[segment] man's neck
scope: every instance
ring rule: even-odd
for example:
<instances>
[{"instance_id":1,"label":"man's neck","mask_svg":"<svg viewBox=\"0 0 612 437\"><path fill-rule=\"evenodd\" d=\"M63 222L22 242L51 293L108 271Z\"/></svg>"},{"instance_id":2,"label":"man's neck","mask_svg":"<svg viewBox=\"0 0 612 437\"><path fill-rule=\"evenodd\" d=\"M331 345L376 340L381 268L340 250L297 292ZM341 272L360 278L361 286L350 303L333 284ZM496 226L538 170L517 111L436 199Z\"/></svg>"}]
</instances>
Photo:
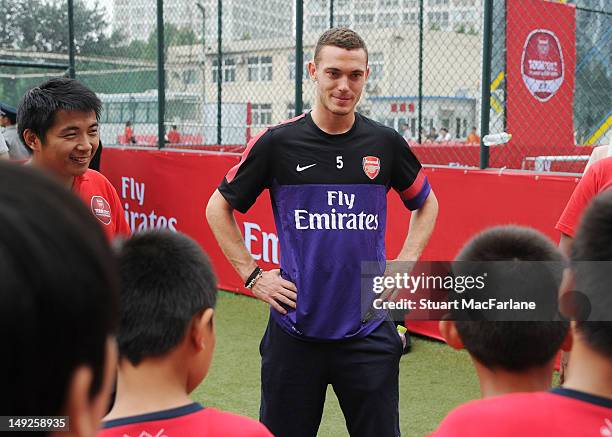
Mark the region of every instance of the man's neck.
<instances>
[{"instance_id":1,"label":"man's neck","mask_svg":"<svg viewBox=\"0 0 612 437\"><path fill-rule=\"evenodd\" d=\"M548 365L532 369L518 373L499 369L494 370L488 369L478 363L476 366L479 379L482 399L500 395L518 392L529 392L546 391L550 389L552 382L553 365Z\"/></svg>"},{"instance_id":2,"label":"man's neck","mask_svg":"<svg viewBox=\"0 0 612 437\"><path fill-rule=\"evenodd\" d=\"M316 105L311 112L311 116L315 124L323 131L329 134L336 135L348 132L352 127L355 121L355 113L353 110L351 113L344 115L335 114L324 108L320 105Z\"/></svg>"},{"instance_id":3,"label":"man's neck","mask_svg":"<svg viewBox=\"0 0 612 437\"><path fill-rule=\"evenodd\" d=\"M125 359L120 363L118 372L116 398L112 410L103 420L108 420L145 414L184 406L193 402L189 397L187 391L187 376L184 370L169 360L155 359L147 359L135 367Z\"/></svg>"},{"instance_id":4,"label":"man's neck","mask_svg":"<svg viewBox=\"0 0 612 437\"><path fill-rule=\"evenodd\" d=\"M610 358L596 352L591 349L580 340L575 338L572 347L567 368L567 375L563 387L610 399L612 399L612 366Z\"/></svg>"},{"instance_id":5,"label":"man's neck","mask_svg":"<svg viewBox=\"0 0 612 437\"><path fill-rule=\"evenodd\" d=\"M53 171L49 169L43 164L40 161L36 154L34 154L30 161L33 166L47 171L57 180L63 185L69 189L73 187L75 177L71 175L63 175Z\"/></svg>"}]
</instances>

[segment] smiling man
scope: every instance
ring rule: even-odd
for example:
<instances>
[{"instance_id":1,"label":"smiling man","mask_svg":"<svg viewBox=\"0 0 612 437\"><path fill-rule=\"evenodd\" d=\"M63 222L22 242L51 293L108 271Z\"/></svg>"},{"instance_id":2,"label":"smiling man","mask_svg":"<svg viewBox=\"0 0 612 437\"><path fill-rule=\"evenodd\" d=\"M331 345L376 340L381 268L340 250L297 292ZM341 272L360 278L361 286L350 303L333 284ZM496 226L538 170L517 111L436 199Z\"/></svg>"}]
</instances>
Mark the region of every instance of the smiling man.
<instances>
[{"instance_id":1,"label":"smiling man","mask_svg":"<svg viewBox=\"0 0 612 437\"><path fill-rule=\"evenodd\" d=\"M398 375L402 344L394 325L383 317L366 318L361 293L361 262L373 262L384 269L387 191L392 188L397 191L407 208L413 210L409 232L398 260L417 261L433 230L438 208L436 199L418 161L399 133L355 112L369 72L366 44L359 35L347 28L334 28L321 34L308 69L318 91L313 111L263 131L249 143L239 163L230 170L209 202L207 210L208 221L223 251L255 296L270 305L270 320L260 347L262 356L260 420L277 436L316 436L320 422L327 388L330 383L337 395L351 435L384 437L399 436L398 395ZM269 189L281 248L280 270L263 271L247 251L233 216L233 211L246 212L264 189Z\"/></svg>"},{"instance_id":2,"label":"smiling man","mask_svg":"<svg viewBox=\"0 0 612 437\"><path fill-rule=\"evenodd\" d=\"M18 110L17 118L20 136L33 153L31 162L34 166L48 171L81 198L101 224L106 235L110 240L118 235L128 235L130 230L124 216L120 200L114 188L102 174L87 168L100 143L98 122L102 104L95 93L74 79L62 78L54 78L28 91L23 98Z\"/></svg>"}]
</instances>

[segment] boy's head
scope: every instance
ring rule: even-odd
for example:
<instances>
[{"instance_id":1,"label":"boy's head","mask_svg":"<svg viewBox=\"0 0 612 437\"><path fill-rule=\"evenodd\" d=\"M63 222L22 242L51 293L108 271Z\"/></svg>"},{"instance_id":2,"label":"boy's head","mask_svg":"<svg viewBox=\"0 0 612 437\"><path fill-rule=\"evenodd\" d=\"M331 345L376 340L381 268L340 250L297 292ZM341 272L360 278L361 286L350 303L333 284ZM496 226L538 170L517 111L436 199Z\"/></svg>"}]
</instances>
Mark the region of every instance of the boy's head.
<instances>
[{"instance_id":1,"label":"boy's head","mask_svg":"<svg viewBox=\"0 0 612 437\"><path fill-rule=\"evenodd\" d=\"M582 297L581 301L576 302L576 307L582 303L586 302L590 314L584 313L580 315L569 314L572 318L576 319L575 328L577 336L592 350L603 356L612 359L612 294L609 287L612 282L612 191L608 190L593 199L583 216L572 247L569 275L564 282L562 289L563 295L573 287Z\"/></svg>"},{"instance_id":2,"label":"boy's head","mask_svg":"<svg viewBox=\"0 0 612 437\"><path fill-rule=\"evenodd\" d=\"M188 391L194 390L206 375L211 361L215 343L213 316L217 293L217 282L208 258L196 242L185 235L168 231L153 231L136 234L120 247L119 259L122 288L120 296L121 312L118 340L120 357L123 363L126 359L134 368L150 359L174 359L183 361L188 374Z\"/></svg>"},{"instance_id":3,"label":"boy's head","mask_svg":"<svg viewBox=\"0 0 612 437\"><path fill-rule=\"evenodd\" d=\"M101 102L95 93L76 80L67 78L53 78L40 85L27 91L20 104L17 116L19 134L26 145L32 149L34 162L39 165L50 170L62 178L67 179L84 174L99 144L98 122L101 109Z\"/></svg>"},{"instance_id":4,"label":"boy's head","mask_svg":"<svg viewBox=\"0 0 612 437\"><path fill-rule=\"evenodd\" d=\"M514 226L501 226L486 230L469 241L456 258L459 263L465 262L468 270L474 265L486 267L489 274L485 281L485 287L480 293L485 301L492 296L508 298L524 296L544 305L555 306L564 261L562 255L548 238L533 229ZM512 322L502 316L501 321L466 321L466 317L459 316L461 320L440 322L440 330L450 345L456 348L466 348L473 358L488 369L500 369L512 372L519 372L550 365L566 338L568 329L568 322L521 320Z\"/></svg>"},{"instance_id":5,"label":"boy's head","mask_svg":"<svg viewBox=\"0 0 612 437\"><path fill-rule=\"evenodd\" d=\"M119 281L115 260L98 223L77 198L55 182L30 167L0 164L0 278L0 342L4 350L0 362L0 386L3 394L0 400L2 414L13 416L42 415L46 416L69 415L72 435L95 435L101 418L106 413L117 358L114 334L116 328Z\"/></svg>"}]
</instances>

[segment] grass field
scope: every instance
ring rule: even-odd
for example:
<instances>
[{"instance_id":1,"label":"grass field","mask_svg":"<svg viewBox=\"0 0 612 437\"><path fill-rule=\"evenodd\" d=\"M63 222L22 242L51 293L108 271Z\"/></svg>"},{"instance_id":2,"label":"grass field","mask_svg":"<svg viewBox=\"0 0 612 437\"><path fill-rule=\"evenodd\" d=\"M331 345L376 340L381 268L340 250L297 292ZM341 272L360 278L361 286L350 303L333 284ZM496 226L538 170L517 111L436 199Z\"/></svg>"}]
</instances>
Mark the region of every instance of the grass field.
<instances>
[{"instance_id":1,"label":"grass field","mask_svg":"<svg viewBox=\"0 0 612 437\"><path fill-rule=\"evenodd\" d=\"M213 362L209 375L193 395L194 399L205 405L212 406L256 418L258 418L260 381L260 358L258 347L267 322L268 310L266 305L254 299L221 291L216 313L217 345ZM413 342L413 351L402 358L400 368L400 415L402 435L410 437L424 435L434 430L446 413L460 403L480 396L476 377L467 353L458 352L439 342L416 338ZM336 396L329 388L319 436L332 437L348 435Z\"/></svg>"}]
</instances>

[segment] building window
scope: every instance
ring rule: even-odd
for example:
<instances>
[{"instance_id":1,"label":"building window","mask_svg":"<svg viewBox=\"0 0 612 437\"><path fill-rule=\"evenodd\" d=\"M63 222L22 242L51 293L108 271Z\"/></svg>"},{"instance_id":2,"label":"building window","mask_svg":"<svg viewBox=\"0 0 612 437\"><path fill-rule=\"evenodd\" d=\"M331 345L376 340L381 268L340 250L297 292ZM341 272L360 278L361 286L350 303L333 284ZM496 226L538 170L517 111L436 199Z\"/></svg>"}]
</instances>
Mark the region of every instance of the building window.
<instances>
[{"instance_id":1,"label":"building window","mask_svg":"<svg viewBox=\"0 0 612 437\"><path fill-rule=\"evenodd\" d=\"M346 14L338 14L337 16L336 14L334 25L338 27L349 27L351 24L350 15Z\"/></svg>"},{"instance_id":2,"label":"building window","mask_svg":"<svg viewBox=\"0 0 612 437\"><path fill-rule=\"evenodd\" d=\"M373 0L357 0L355 1L355 5L356 9L367 10L373 10L375 7L375 1Z\"/></svg>"},{"instance_id":3,"label":"building window","mask_svg":"<svg viewBox=\"0 0 612 437\"><path fill-rule=\"evenodd\" d=\"M266 126L272 123L272 104L252 104L251 108L252 110L252 125L257 126Z\"/></svg>"},{"instance_id":4,"label":"building window","mask_svg":"<svg viewBox=\"0 0 612 437\"><path fill-rule=\"evenodd\" d=\"M370 72L369 80L376 81L382 79L383 75L384 57L382 52L376 52L371 54L370 52L368 62L369 62Z\"/></svg>"},{"instance_id":5,"label":"building window","mask_svg":"<svg viewBox=\"0 0 612 437\"><path fill-rule=\"evenodd\" d=\"M327 29L329 22L328 16L326 15L314 15L314 14L309 17L309 30L314 31Z\"/></svg>"},{"instance_id":6,"label":"building window","mask_svg":"<svg viewBox=\"0 0 612 437\"><path fill-rule=\"evenodd\" d=\"M249 57L247 62L248 66L248 81L272 81L272 56L256 56L254 57Z\"/></svg>"},{"instance_id":7,"label":"building window","mask_svg":"<svg viewBox=\"0 0 612 437\"><path fill-rule=\"evenodd\" d=\"M235 60L232 58L225 58L223 64L223 78L224 82L235 82L235 77L236 71Z\"/></svg>"},{"instance_id":8,"label":"building window","mask_svg":"<svg viewBox=\"0 0 612 437\"><path fill-rule=\"evenodd\" d=\"M358 25L370 25L374 23L374 14L355 14L355 24Z\"/></svg>"},{"instance_id":9,"label":"building window","mask_svg":"<svg viewBox=\"0 0 612 437\"><path fill-rule=\"evenodd\" d=\"M186 70L182 72L182 80L183 84L188 85L196 83L197 75L197 74L195 70Z\"/></svg>"},{"instance_id":10,"label":"building window","mask_svg":"<svg viewBox=\"0 0 612 437\"><path fill-rule=\"evenodd\" d=\"M449 13L447 12L428 12L428 20L431 26L433 24L439 26L439 28L447 28L449 24Z\"/></svg>"},{"instance_id":11,"label":"building window","mask_svg":"<svg viewBox=\"0 0 612 437\"><path fill-rule=\"evenodd\" d=\"M385 27L393 27L398 25L399 23L399 14L395 13L387 13L383 14L380 14L378 18L379 25Z\"/></svg>"},{"instance_id":12,"label":"building window","mask_svg":"<svg viewBox=\"0 0 612 437\"><path fill-rule=\"evenodd\" d=\"M295 81L295 53L288 54L288 62L289 80ZM303 53L303 68L302 77L303 81L309 77L307 66L311 58L311 54L307 53Z\"/></svg>"},{"instance_id":13,"label":"building window","mask_svg":"<svg viewBox=\"0 0 612 437\"><path fill-rule=\"evenodd\" d=\"M293 103L288 103L287 106L287 119L291 119L291 118L295 117L295 104ZM305 113L311 110L311 106L310 102L303 102L303 111L301 112Z\"/></svg>"},{"instance_id":14,"label":"building window","mask_svg":"<svg viewBox=\"0 0 612 437\"><path fill-rule=\"evenodd\" d=\"M234 58L224 58L223 63L222 71L223 77L223 82L235 82L236 67ZM212 82L217 84L218 78L218 60L213 58L212 63Z\"/></svg>"},{"instance_id":15,"label":"building window","mask_svg":"<svg viewBox=\"0 0 612 437\"><path fill-rule=\"evenodd\" d=\"M418 22L418 14L415 12L412 12L408 13L403 13L403 23L406 24L414 24Z\"/></svg>"}]
</instances>

